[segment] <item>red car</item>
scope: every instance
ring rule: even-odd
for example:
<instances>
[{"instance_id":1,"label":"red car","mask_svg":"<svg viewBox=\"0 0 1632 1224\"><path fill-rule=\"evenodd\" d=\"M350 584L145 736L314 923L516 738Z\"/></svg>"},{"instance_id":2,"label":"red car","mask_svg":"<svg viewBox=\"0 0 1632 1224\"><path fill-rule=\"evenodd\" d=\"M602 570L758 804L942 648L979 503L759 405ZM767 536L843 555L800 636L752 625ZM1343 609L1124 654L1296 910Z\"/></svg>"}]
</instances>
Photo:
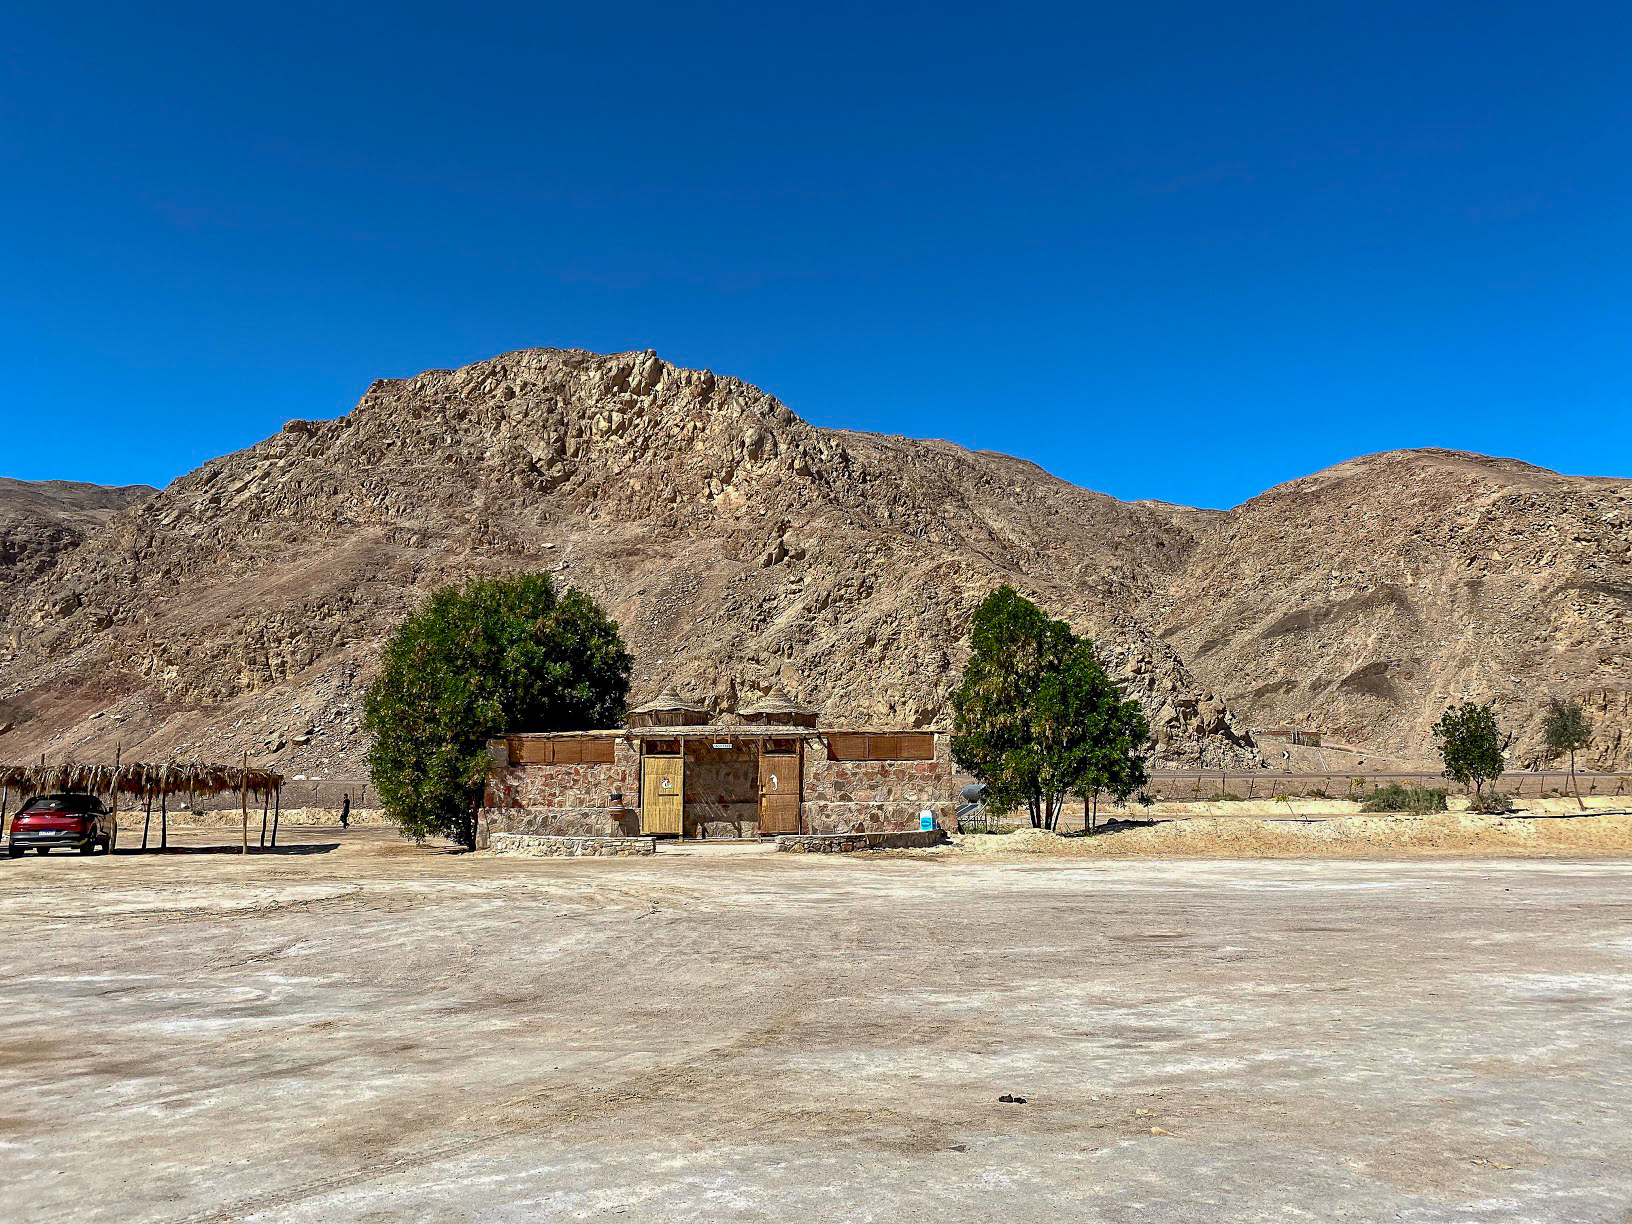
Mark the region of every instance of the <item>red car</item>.
<instances>
[{"instance_id":1,"label":"red car","mask_svg":"<svg viewBox=\"0 0 1632 1224\"><path fill-rule=\"evenodd\" d=\"M96 796L87 794L67 793L35 796L27 800L11 820L8 850L11 857L21 857L28 848L43 856L55 848L76 849L82 854L92 854L99 847L105 852L111 852L116 845L117 833L114 817Z\"/></svg>"}]
</instances>

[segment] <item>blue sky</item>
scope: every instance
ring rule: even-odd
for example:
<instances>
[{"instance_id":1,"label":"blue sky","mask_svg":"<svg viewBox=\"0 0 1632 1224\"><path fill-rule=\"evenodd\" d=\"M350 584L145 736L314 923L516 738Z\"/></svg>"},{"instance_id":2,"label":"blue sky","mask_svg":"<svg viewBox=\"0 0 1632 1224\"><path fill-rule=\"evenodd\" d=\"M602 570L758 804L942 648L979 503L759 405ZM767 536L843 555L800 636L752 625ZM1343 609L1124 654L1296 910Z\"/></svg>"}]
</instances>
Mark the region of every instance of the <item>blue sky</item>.
<instances>
[{"instance_id":1,"label":"blue sky","mask_svg":"<svg viewBox=\"0 0 1632 1224\"><path fill-rule=\"evenodd\" d=\"M1514 456L1574 473L1632 476L1632 7L1622 3L1245 3L1228 4L540 4L30 5L12 12L0 50L0 414L0 474L159 484L298 418L347 412L372 379L467 363L520 347L655 348L667 359L755 381L815 424L942 438L1031 458L1064 478L1114 494L1220 507L1360 452L1436 444Z\"/></svg>"}]
</instances>

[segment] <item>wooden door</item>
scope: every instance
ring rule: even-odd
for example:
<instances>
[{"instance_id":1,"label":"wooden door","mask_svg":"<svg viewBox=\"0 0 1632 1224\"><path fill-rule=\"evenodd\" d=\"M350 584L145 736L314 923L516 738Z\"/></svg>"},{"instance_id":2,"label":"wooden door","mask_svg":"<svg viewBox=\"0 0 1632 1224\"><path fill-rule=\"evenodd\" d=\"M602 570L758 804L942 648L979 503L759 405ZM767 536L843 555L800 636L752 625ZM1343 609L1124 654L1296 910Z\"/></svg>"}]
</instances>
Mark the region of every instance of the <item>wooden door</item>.
<instances>
[{"instance_id":1,"label":"wooden door","mask_svg":"<svg viewBox=\"0 0 1632 1224\"><path fill-rule=\"evenodd\" d=\"M643 760L640 828L641 834L683 834L683 757L645 756Z\"/></svg>"},{"instance_id":2,"label":"wooden door","mask_svg":"<svg viewBox=\"0 0 1632 1224\"><path fill-rule=\"evenodd\" d=\"M800 756L798 752L788 753L762 752L760 762L759 830L761 834L798 833L800 820Z\"/></svg>"}]
</instances>

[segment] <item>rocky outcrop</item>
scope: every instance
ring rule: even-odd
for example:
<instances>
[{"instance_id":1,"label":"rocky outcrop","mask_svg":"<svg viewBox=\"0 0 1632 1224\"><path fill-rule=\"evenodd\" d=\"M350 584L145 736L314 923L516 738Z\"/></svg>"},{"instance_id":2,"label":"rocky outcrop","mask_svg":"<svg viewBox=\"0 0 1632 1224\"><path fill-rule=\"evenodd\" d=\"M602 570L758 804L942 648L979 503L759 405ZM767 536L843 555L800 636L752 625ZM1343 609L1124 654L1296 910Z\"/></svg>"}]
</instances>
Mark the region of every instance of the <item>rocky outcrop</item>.
<instances>
[{"instance_id":1,"label":"rocky outcrop","mask_svg":"<svg viewBox=\"0 0 1632 1224\"><path fill-rule=\"evenodd\" d=\"M64 481L31 482L0 477L0 617L4 614L15 589L42 575L65 553L78 546L89 532L126 507L153 495L154 490L146 486L111 487Z\"/></svg>"}]
</instances>

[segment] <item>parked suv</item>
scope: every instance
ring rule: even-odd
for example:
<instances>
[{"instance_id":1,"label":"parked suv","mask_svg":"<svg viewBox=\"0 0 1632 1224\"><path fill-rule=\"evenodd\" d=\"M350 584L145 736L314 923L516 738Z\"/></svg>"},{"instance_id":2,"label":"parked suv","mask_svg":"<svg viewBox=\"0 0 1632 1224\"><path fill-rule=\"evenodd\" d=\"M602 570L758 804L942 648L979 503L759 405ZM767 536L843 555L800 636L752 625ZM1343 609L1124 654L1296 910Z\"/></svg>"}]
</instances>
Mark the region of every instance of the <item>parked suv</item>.
<instances>
[{"instance_id":1,"label":"parked suv","mask_svg":"<svg viewBox=\"0 0 1632 1224\"><path fill-rule=\"evenodd\" d=\"M76 793L34 796L26 801L11 820L8 849L11 857L21 857L28 848L43 856L55 848L76 849L83 854L92 854L98 847L110 853L116 844L117 834L114 817L95 795Z\"/></svg>"}]
</instances>

